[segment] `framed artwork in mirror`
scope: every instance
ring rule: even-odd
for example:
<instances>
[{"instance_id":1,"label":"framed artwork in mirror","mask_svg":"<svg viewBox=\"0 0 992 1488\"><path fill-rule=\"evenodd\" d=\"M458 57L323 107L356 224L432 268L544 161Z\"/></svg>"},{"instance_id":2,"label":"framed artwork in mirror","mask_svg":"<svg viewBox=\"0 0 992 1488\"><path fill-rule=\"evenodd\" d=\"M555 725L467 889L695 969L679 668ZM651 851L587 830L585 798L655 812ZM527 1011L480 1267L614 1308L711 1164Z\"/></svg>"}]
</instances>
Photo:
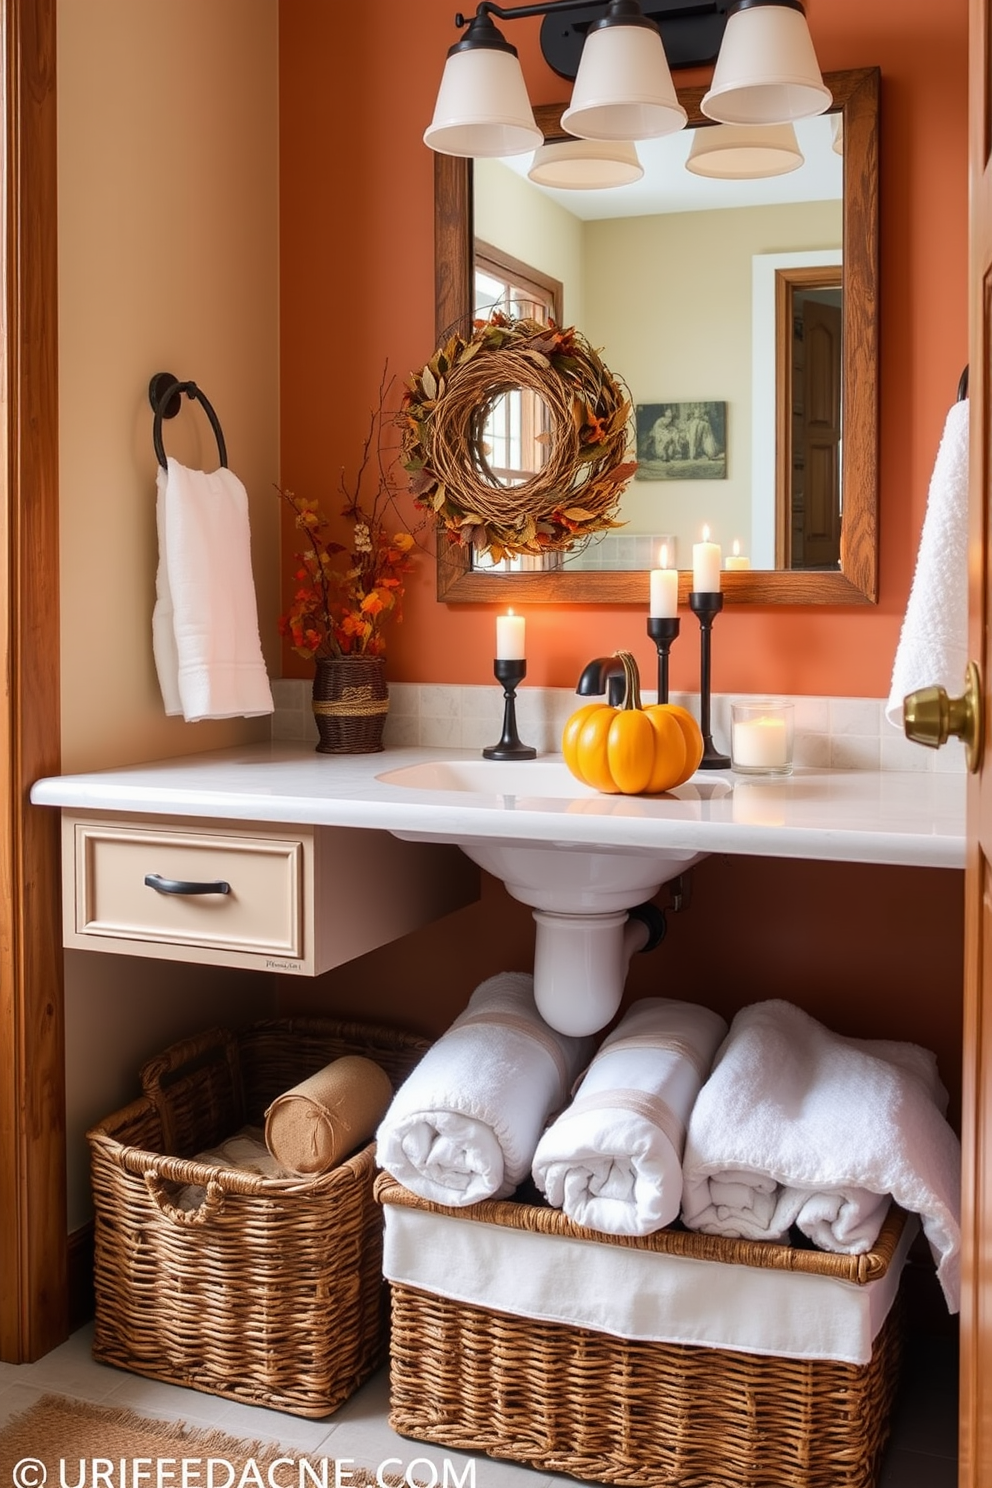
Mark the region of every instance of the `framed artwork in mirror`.
<instances>
[{"instance_id":1,"label":"framed artwork in mirror","mask_svg":"<svg viewBox=\"0 0 992 1488\"><path fill-rule=\"evenodd\" d=\"M637 404L635 409L636 454L638 466L635 478L639 480L719 480L725 478L727 465L726 402L693 401L687 402Z\"/></svg>"},{"instance_id":2,"label":"framed artwork in mirror","mask_svg":"<svg viewBox=\"0 0 992 1488\"><path fill-rule=\"evenodd\" d=\"M837 555L822 569L785 566L816 550L810 542L788 534L780 503L787 501L784 462L792 458L786 399L780 395L787 371L778 368L773 415L776 420L775 451L766 501L780 504L774 536L769 529L767 566L724 573L723 586L726 603L775 604L869 604L877 601L878 453L878 127L879 69L867 68L825 75L833 96L832 136L842 139L843 204L839 258L842 262L840 402L837 482L843 494L843 517L837 537ZM438 536L438 598L448 602L495 602L646 603L649 560L640 569L571 569L567 563L552 571L497 573L473 568L468 551ZM438 154L435 158L435 262L436 328L439 342L452 327L469 322L475 305L473 248L476 220L473 162ZM559 121L565 104L541 106L534 111L548 141L566 137ZM713 127L698 108L704 88L678 89L692 129ZM673 396L698 400L711 397L709 387L672 387ZM691 572L680 571L680 602L685 604L691 584ZM740 476L733 443L725 467ZM637 401L646 405L655 387L644 387ZM564 316L581 327L582 315L572 317L566 304ZM731 433L736 442L738 427L735 402ZM615 359L614 371L627 375L622 359ZM672 482L672 493L695 489Z\"/></svg>"}]
</instances>

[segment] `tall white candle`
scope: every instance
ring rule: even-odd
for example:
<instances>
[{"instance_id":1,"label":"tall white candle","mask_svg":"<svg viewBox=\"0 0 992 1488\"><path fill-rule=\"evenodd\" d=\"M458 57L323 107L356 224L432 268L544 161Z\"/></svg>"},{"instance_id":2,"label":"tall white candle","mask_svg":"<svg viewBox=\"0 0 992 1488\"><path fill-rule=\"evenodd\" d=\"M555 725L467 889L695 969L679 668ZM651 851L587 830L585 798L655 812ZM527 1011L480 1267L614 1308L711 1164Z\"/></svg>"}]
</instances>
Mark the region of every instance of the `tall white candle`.
<instances>
[{"instance_id":1,"label":"tall white candle","mask_svg":"<svg viewBox=\"0 0 992 1488\"><path fill-rule=\"evenodd\" d=\"M525 656L525 619L509 610L506 615L501 615L496 617L496 660L523 660Z\"/></svg>"},{"instance_id":2,"label":"tall white candle","mask_svg":"<svg viewBox=\"0 0 992 1488\"><path fill-rule=\"evenodd\" d=\"M676 618L678 610L678 570L668 567L668 544L661 544L659 557L660 567L650 571L650 598L649 613L652 618Z\"/></svg>"},{"instance_id":3,"label":"tall white candle","mask_svg":"<svg viewBox=\"0 0 992 1488\"><path fill-rule=\"evenodd\" d=\"M748 556L740 554L740 543L736 538L733 543L733 549L732 554L727 557L725 561L725 566L727 570L750 570L750 560Z\"/></svg>"},{"instance_id":4,"label":"tall white candle","mask_svg":"<svg viewBox=\"0 0 992 1488\"><path fill-rule=\"evenodd\" d=\"M710 541L708 525L702 528L702 541L693 544L693 590L698 593L718 593L721 589L721 550L720 545Z\"/></svg>"}]
</instances>

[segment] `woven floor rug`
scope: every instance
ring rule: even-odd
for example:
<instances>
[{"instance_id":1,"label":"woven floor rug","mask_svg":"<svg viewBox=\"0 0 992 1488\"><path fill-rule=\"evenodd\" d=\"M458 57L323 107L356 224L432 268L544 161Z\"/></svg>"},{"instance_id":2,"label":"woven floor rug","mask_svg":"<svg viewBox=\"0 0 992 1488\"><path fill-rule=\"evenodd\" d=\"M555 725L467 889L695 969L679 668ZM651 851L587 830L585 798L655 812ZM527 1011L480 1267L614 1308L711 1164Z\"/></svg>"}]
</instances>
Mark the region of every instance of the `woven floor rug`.
<instances>
[{"instance_id":1,"label":"woven floor rug","mask_svg":"<svg viewBox=\"0 0 992 1488\"><path fill-rule=\"evenodd\" d=\"M338 1474L334 1462L293 1447L238 1439L216 1430L142 1417L129 1410L101 1406L48 1394L0 1428L0 1483L5 1488L374 1488L377 1476L345 1459ZM404 1480L383 1473L381 1482L398 1488Z\"/></svg>"}]
</instances>

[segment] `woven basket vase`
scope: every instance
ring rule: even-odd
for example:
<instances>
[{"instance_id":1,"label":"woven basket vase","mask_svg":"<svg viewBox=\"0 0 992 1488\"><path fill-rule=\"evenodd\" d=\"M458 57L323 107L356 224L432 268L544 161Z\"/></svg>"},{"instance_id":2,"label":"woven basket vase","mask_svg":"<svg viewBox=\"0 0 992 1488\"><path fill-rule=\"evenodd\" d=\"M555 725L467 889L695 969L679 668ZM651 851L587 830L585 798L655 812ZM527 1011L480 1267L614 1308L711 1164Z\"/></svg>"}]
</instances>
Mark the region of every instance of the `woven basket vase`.
<instances>
[{"instance_id":1,"label":"woven basket vase","mask_svg":"<svg viewBox=\"0 0 992 1488\"><path fill-rule=\"evenodd\" d=\"M381 657L350 656L344 657L317 658L313 689L313 709L319 737L316 752L328 754L344 754L378 752L383 749L382 735L389 704L384 661Z\"/></svg>"}]
</instances>

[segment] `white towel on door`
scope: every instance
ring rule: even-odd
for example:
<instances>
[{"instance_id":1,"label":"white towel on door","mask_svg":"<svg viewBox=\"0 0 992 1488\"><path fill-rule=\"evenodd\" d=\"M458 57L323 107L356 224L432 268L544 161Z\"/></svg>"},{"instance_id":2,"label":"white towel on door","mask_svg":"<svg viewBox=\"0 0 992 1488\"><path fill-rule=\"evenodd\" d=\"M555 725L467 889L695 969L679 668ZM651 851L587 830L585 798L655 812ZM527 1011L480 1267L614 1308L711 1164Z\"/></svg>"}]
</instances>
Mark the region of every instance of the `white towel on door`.
<instances>
[{"instance_id":1,"label":"white towel on door","mask_svg":"<svg viewBox=\"0 0 992 1488\"><path fill-rule=\"evenodd\" d=\"M953 405L948 414L932 475L912 586L897 648L886 711L887 720L902 730L904 697L915 690L933 685L943 686L952 697L963 691L967 661L968 591L968 510L969 402L964 398Z\"/></svg>"},{"instance_id":2,"label":"white towel on door","mask_svg":"<svg viewBox=\"0 0 992 1488\"><path fill-rule=\"evenodd\" d=\"M850 1039L833 1033L794 1005L778 1000L751 1005L737 1014L690 1116L684 1156L683 1220L688 1227L710 1233L753 1239L782 1240L793 1224L824 1250L855 1254L866 1252L877 1237L892 1197L903 1209L920 1214L950 1311L959 1310L961 1145L943 1115L948 1100L932 1052L906 1042Z\"/></svg>"},{"instance_id":3,"label":"white towel on door","mask_svg":"<svg viewBox=\"0 0 992 1488\"><path fill-rule=\"evenodd\" d=\"M682 1194L682 1154L688 1116L728 1026L722 1017L705 1007L665 998L646 998L634 1003L597 1051L570 1104L544 1133L536 1149L532 1172L538 1188L574 1222L607 1234L647 1235L678 1218Z\"/></svg>"},{"instance_id":4,"label":"white towel on door","mask_svg":"<svg viewBox=\"0 0 992 1488\"><path fill-rule=\"evenodd\" d=\"M514 1191L529 1170L536 1145L549 1116L564 1104L575 1078L593 1050L593 1040L567 1037L546 1025L536 1008L531 974L505 973L489 978L474 991L466 1009L431 1048L398 1091L377 1132L377 1161L399 1182L425 1199L459 1208L491 1197L504 1198Z\"/></svg>"},{"instance_id":5,"label":"white towel on door","mask_svg":"<svg viewBox=\"0 0 992 1488\"><path fill-rule=\"evenodd\" d=\"M275 708L260 644L251 559L247 492L239 479L224 466L212 473L190 470L169 457L167 471L159 467L157 489L159 559L152 626L153 650L166 714L183 716L187 721L270 714Z\"/></svg>"}]
</instances>

